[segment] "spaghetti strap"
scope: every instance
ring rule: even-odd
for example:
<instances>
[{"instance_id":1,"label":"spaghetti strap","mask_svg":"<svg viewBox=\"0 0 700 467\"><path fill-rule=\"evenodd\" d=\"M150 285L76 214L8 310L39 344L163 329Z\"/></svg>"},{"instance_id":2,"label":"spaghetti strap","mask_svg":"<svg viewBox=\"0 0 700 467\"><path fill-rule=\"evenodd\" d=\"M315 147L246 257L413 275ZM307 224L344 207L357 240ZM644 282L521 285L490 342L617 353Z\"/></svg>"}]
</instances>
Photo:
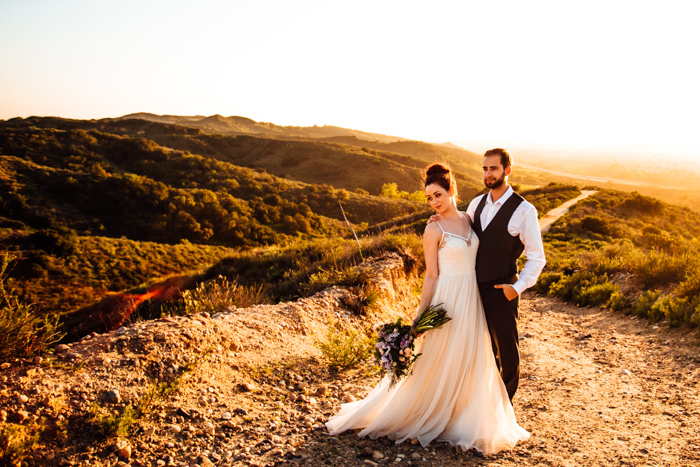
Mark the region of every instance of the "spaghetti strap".
<instances>
[{"instance_id":1,"label":"spaghetti strap","mask_svg":"<svg viewBox=\"0 0 700 467\"><path fill-rule=\"evenodd\" d=\"M436 221L434 222L438 225L442 232L441 238L438 244L438 248L439 247L442 245L444 238L445 233L446 233L438 221Z\"/></svg>"},{"instance_id":2,"label":"spaghetti strap","mask_svg":"<svg viewBox=\"0 0 700 467\"><path fill-rule=\"evenodd\" d=\"M460 213L465 219L470 227L471 228L473 223L472 222L471 218L462 211L459 211Z\"/></svg>"},{"instance_id":3,"label":"spaghetti strap","mask_svg":"<svg viewBox=\"0 0 700 467\"><path fill-rule=\"evenodd\" d=\"M469 233L466 239L467 244L471 246L471 240L473 232L473 227L472 222L470 217L463 212L459 211L465 219L467 222L469 226Z\"/></svg>"}]
</instances>

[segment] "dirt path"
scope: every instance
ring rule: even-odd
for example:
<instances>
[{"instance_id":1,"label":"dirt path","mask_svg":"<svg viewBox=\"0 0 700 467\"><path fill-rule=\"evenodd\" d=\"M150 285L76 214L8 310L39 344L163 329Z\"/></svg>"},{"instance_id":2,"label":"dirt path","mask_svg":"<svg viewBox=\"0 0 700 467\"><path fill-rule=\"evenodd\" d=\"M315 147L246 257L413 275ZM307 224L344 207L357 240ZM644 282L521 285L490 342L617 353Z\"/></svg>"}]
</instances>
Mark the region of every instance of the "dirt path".
<instances>
[{"instance_id":1,"label":"dirt path","mask_svg":"<svg viewBox=\"0 0 700 467\"><path fill-rule=\"evenodd\" d=\"M607 465L700 466L700 374L695 335L692 331L672 330L663 325L657 330L647 322L597 309L575 307L552 299L528 294L523 301L521 321L521 349L523 357L520 387L513 403L519 423L531 433L531 438L517 446L515 450L484 458L459 452L444 443L434 443L426 448L405 443L397 446L386 440L360 440L351 432L330 440L323 432L317 433L307 444L308 465L368 465L359 455L364 448L384 454L381 465L392 464L403 455L401 462L411 465L558 466ZM374 379L358 379L353 386L370 387ZM338 455L328 456L329 450Z\"/></svg>"},{"instance_id":2,"label":"dirt path","mask_svg":"<svg viewBox=\"0 0 700 467\"><path fill-rule=\"evenodd\" d=\"M656 329L647 322L598 309L580 308L551 299L531 296L523 303L521 327L523 363L522 384L515 401L515 408L523 425L532 433L532 437L524 446L530 455L519 461L519 465L700 465L700 419L698 390L700 379L695 335L692 331L672 330L663 325Z\"/></svg>"},{"instance_id":3,"label":"dirt path","mask_svg":"<svg viewBox=\"0 0 700 467\"><path fill-rule=\"evenodd\" d=\"M359 439L353 431L330 437L323 424L344 402L364 397L378 380L377 368L369 363L353 371L337 373L324 364L313 333L322 333L330 315L362 326L368 322L344 312L344 289L335 287L298 302L236 310L213 316L191 316L138 323L127 329L84 339L54 361L3 363L0 384L0 415L13 423L27 423L43 417L50 432L57 433L36 446L24 465L80 466L206 466L219 465L280 466L285 465L332 466L405 465L418 466L568 466L607 465L700 466L700 363L694 331L651 326L648 322L594 308L580 308L528 292L523 296L520 325L523 378L513 403L519 423L531 433L530 439L498 455L480 458L435 441L425 448L407 442L397 446L389 439ZM126 438L96 436L97 427L89 415L96 404L116 414L129 404L137 404L157 381L171 381L177 376L181 382L176 391L158 402L158 408L136 421ZM402 263L397 257L387 259L382 265L387 293L403 293L411 288L401 279ZM110 390L120 391L121 402L104 403ZM116 453L129 447L130 458L119 461ZM374 316L372 321L386 322L389 316ZM394 295L389 302L401 303L401 296ZM199 362L190 370L184 370L188 363Z\"/></svg>"},{"instance_id":4,"label":"dirt path","mask_svg":"<svg viewBox=\"0 0 700 467\"><path fill-rule=\"evenodd\" d=\"M571 207L579 201L595 193L595 190L583 190L581 195L564 203L558 207L550 211L539 220L540 231L543 233L547 231L555 221L568 212Z\"/></svg>"}]
</instances>

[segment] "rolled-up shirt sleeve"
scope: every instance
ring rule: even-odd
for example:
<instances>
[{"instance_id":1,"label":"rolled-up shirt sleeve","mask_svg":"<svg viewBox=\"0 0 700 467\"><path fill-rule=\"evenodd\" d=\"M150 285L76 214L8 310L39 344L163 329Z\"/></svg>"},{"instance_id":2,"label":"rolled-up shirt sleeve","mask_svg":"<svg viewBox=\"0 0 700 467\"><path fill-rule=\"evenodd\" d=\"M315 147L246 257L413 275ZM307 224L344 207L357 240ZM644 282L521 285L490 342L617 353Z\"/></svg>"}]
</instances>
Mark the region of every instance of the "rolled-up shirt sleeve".
<instances>
[{"instance_id":1,"label":"rolled-up shirt sleeve","mask_svg":"<svg viewBox=\"0 0 700 467\"><path fill-rule=\"evenodd\" d=\"M513 226L517 232L511 232L512 235L518 235L524 246L523 254L526 256L526 262L519 274L519 279L512 285L516 292L520 294L535 284L546 263L542 239L539 226L536 208L528 203L522 209L522 219L517 222L513 222ZM511 225L509 225L509 232L511 229Z\"/></svg>"}]
</instances>

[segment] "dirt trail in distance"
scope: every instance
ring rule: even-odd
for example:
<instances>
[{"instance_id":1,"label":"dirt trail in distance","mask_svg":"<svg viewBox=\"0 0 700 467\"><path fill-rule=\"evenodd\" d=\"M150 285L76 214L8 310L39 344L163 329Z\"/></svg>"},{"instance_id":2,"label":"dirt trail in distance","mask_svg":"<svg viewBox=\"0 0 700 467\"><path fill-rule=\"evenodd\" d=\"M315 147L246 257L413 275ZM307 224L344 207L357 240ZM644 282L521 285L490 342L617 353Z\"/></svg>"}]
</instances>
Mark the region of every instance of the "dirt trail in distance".
<instances>
[{"instance_id":1,"label":"dirt trail in distance","mask_svg":"<svg viewBox=\"0 0 700 467\"><path fill-rule=\"evenodd\" d=\"M554 222L567 213L572 206L581 200L597 192L594 190L583 190L581 195L564 203L558 207L549 211L539 221L540 232L544 233L549 230L549 229Z\"/></svg>"},{"instance_id":2,"label":"dirt trail in distance","mask_svg":"<svg viewBox=\"0 0 700 467\"><path fill-rule=\"evenodd\" d=\"M546 172L555 175L580 180L602 183L607 183L609 182L624 185L635 186L671 190L687 190L690 188L676 186L662 185L656 184L652 182L635 180L619 179L588 175L557 171L545 168L522 163L518 163L518 167Z\"/></svg>"}]
</instances>

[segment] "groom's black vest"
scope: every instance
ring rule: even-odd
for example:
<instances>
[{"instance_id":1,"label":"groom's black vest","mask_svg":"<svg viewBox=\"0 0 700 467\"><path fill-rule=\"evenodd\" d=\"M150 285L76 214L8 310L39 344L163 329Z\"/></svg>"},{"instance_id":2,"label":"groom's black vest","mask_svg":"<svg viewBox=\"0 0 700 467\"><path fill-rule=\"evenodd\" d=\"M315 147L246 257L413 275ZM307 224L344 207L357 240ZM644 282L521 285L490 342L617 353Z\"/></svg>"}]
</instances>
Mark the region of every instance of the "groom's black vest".
<instances>
[{"instance_id":1,"label":"groom's black vest","mask_svg":"<svg viewBox=\"0 0 700 467\"><path fill-rule=\"evenodd\" d=\"M479 246L476 259L476 268L477 282L481 283L500 279L505 280L511 278L517 274L517 260L524 250L524 246L518 236L512 236L508 231L508 224L513 214L524 198L514 192L501 207L486 228L482 230L481 215L489 195L487 192L481 199L475 211L473 228L479 239Z\"/></svg>"}]
</instances>

